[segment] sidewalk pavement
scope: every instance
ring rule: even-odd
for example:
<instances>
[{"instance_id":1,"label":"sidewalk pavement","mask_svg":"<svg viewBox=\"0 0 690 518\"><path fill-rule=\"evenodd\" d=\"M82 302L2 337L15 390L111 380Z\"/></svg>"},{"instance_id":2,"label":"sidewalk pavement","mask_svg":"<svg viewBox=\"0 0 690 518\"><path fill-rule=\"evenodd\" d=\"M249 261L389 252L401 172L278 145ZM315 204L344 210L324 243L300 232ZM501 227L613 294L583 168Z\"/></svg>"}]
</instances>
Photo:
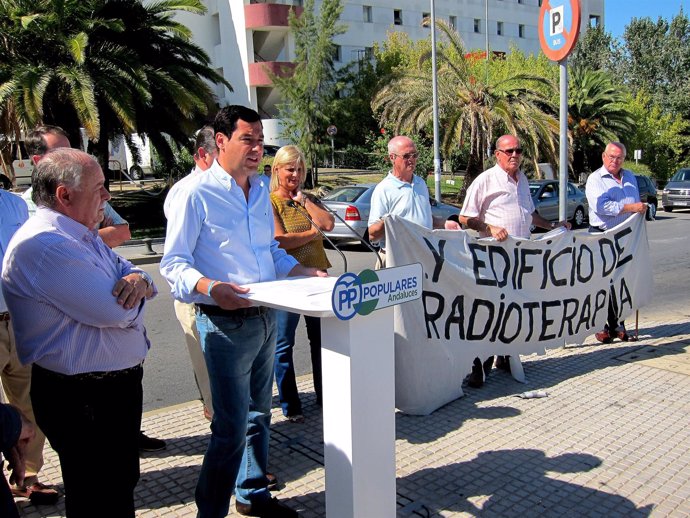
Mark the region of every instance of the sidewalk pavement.
<instances>
[{"instance_id":1,"label":"sidewalk pavement","mask_svg":"<svg viewBox=\"0 0 690 518\"><path fill-rule=\"evenodd\" d=\"M465 388L465 396L424 417L396 414L397 516L402 517L644 517L690 517L690 313L681 308L669 314L641 316L640 341L599 346L592 341L523 359L528 384L519 384L506 373L494 370L482 389ZM201 403L197 401L145 413L142 427L147 434L167 440L167 450L142 456L141 478L136 490L137 517L195 517L194 488L209 435L209 424L203 416ZM308 518L325 516L322 423L310 380L308 376L298 380L307 422L295 425L283 418L274 399L271 443L270 470L279 477L282 487L276 495ZM64 517L64 498L55 506L34 507L29 501L19 503L21 517ZM62 488L58 459L47 445L42 481ZM84 473L84 482L103 494L103 506L108 506L108 488L100 487L98 472L109 467L95 465L92 473ZM526 390L547 390L548 398L522 399L515 396Z\"/></svg>"}]
</instances>

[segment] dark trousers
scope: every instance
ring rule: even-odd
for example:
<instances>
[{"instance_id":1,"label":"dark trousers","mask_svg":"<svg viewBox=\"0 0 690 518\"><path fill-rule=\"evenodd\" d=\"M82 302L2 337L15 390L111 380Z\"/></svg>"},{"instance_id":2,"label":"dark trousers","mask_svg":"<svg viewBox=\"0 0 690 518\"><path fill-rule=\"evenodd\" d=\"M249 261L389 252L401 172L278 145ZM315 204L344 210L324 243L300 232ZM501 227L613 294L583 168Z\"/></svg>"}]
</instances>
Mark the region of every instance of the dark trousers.
<instances>
[{"instance_id":1,"label":"dark trousers","mask_svg":"<svg viewBox=\"0 0 690 518\"><path fill-rule=\"evenodd\" d=\"M616 309L613 302L611 298L609 298L608 306L607 311L607 322L605 326L605 330L608 330L611 334L615 336L617 328L624 328L624 321L619 321L617 316ZM589 230L590 233L600 233L606 231L603 228L590 225Z\"/></svg>"},{"instance_id":2,"label":"dark trousers","mask_svg":"<svg viewBox=\"0 0 690 518\"><path fill-rule=\"evenodd\" d=\"M142 378L143 370L141 366L113 373L103 377L86 375L65 376L34 365L32 371L31 399L38 426L43 430L52 447L59 456L65 491L66 517L71 518L131 518L135 517L133 492L139 478L138 436L140 431L142 407Z\"/></svg>"}]
</instances>

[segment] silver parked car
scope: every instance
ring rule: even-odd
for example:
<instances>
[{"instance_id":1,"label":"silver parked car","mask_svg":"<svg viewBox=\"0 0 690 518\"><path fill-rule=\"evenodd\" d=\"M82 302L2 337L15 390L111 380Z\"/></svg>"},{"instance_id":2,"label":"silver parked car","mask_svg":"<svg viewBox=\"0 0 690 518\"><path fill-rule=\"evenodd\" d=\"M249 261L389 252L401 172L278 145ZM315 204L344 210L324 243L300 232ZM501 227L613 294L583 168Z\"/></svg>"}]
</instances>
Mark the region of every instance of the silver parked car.
<instances>
[{"instance_id":1,"label":"silver parked car","mask_svg":"<svg viewBox=\"0 0 690 518\"><path fill-rule=\"evenodd\" d=\"M532 197L536 211L544 218L549 221L554 222L559 221L559 182L556 180L529 180L530 193ZM582 226L587 218L588 210L588 206L586 194L571 183L567 183L567 207L566 212L567 218L571 223L574 228Z\"/></svg>"},{"instance_id":2,"label":"silver parked car","mask_svg":"<svg viewBox=\"0 0 690 518\"><path fill-rule=\"evenodd\" d=\"M357 184L335 188L322 198L322 203L330 209L334 211L352 227L362 239L369 242L368 229L368 221L371 203L371 197L376 184ZM438 203L433 197L430 201L432 208L432 214L434 218L444 221L451 215L459 213L458 207L443 203ZM350 240L354 239L352 232L343 222L336 218L334 227L330 232L326 232L327 236L333 240Z\"/></svg>"},{"instance_id":3,"label":"silver parked car","mask_svg":"<svg viewBox=\"0 0 690 518\"><path fill-rule=\"evenodd\" d=\"M690 208L690 168L682 168L676 172L664 188L662 192L662 205L665 212L671 212L676 208Z\"/></svg>"}]
</instances>

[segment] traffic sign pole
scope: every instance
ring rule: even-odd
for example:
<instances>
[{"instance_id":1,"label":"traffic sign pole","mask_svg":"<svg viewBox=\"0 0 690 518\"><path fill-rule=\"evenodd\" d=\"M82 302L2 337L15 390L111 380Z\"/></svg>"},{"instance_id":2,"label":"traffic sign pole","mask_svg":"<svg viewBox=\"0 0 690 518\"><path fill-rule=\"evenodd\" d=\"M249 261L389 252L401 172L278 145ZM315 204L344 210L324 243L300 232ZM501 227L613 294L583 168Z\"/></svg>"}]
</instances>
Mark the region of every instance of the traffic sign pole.
<instances>
[{"instance_id":1,"label":"traffic sign pole","mask_svg":"<svg viewBox=\"0 0 690 518\"><path fill-rule=\"evenodd\" d=\"M540 44L545 55L551 60L559 62L560 82L560 108L559 112L560 122L559 171L559 219L564 222L567 218L568 158L568 88L567 57L572 51L579 37L580 23L580 0L544 0L540 11L538 25Z\"/></svg>"}]
</instances>

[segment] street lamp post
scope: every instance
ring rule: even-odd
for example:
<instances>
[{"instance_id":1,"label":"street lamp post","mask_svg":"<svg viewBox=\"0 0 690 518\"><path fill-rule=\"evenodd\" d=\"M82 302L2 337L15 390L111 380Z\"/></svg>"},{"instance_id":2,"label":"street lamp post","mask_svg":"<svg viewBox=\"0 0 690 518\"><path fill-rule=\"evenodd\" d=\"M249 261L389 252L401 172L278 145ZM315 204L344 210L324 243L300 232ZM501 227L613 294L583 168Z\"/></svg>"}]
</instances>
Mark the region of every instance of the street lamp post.
<instances>
[{"instance_id":1,"label":"street lamp post","mask_svg":"<svg viewBox=\"0 0 690 518\"><path fill-rule=\"evenodd\" d=\"M432 95L433 117L433 136L434 158L435 199L439 202L441 201L441 165L439 144L438 97L437 74L436 41L435 16L435 4L434 0L430 0L431 4L430 8L431 14L431 33L432 55Z\"/></svg>"}]
</instances>

